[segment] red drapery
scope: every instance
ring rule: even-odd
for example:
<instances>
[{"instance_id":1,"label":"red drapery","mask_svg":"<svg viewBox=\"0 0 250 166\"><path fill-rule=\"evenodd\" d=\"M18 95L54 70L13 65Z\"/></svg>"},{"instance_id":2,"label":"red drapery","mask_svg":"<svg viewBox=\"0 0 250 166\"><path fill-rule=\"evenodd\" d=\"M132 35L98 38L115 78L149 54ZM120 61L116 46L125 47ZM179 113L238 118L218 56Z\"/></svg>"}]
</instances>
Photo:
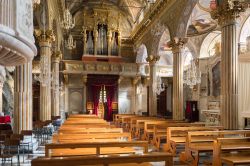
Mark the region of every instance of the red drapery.
<instances>
[{"instance_id":1,"label":"red drapery","mask_svg":"<svg viewBox=\"0 0 250 166\"><path fill-rule=\"evenodd\" d=\"M117 84L110 85L100 84L92 84L93 99L94 107L93 114L98 114L98 110L97 110L99 103L100 92L102 87L105 86L106 92L107 103L104 103L105 112L104 113L104 119L108 121L111 121L112 119L112 102L114 102L114 96Z\"/></svg>"},{"instance_id":2,"label":"red drapery","mask_svg":"<svg viewBox=\"0 0 250 166\"><path fill-rule=\"evenodd\" d=\"M115 86L108 86L106 87L107 99L107 113L106 111L107 115L106 117L107 119L105 120L110 121L112 120L112 107L113 97L114 99Z\"/></svg>"},{"instance_id":3,"label":"red drapery","mask_svg":"<svg viewBox=\"0 0 250 166\"><path fill-rule=\"evenodd\" d=\"M99 104L99 96L101 88L101 86L93 85L92 87L93 99L94 107L93 114L96 114L97 115L98 111L97 113L97 109Z\"/></svg>"}]
</instances>

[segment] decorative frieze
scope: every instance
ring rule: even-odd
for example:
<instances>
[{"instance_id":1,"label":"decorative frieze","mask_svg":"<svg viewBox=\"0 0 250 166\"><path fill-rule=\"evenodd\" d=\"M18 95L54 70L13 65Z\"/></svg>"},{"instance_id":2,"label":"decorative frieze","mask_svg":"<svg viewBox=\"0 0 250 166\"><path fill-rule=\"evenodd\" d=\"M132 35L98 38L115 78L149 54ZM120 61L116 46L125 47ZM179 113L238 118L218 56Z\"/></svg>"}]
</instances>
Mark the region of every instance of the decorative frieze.
<instances>
[{"instance_id":1,"label":"decorative frieze","mask_svg":"<svg viewBox=\"0 0 250 166\"><path fill-rule=\"evenodd\" d=\"M66 74L66 73L71 74L69 73L76 74L94 74L92 73L99 74L111 74L129 76L134 77L138 75L142 75L146 76L149 75L148 65L142 64L143 66L143 70L142 67L141 69L139 64L131 63L117 63L97 62L90 62L72 61L64 61L65 70L62 72Z\"/></svg>"}]
</instances>

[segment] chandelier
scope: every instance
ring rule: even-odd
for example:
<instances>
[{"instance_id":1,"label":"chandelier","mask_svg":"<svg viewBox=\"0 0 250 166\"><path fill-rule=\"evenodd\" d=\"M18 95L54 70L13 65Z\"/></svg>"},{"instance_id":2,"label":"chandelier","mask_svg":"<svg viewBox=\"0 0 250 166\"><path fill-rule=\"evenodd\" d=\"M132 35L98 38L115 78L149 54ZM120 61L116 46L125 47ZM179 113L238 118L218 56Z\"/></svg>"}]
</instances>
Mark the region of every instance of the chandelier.
<instances>
[{"instance_id":1,"label":"chandelier","mask_svg":"<svg viewBox=\"0 0 250 166\"><path fill-rule=\"evenodd\" d=\"M75 49L76 47L76 43L73 38L71 34L70 34L67 40L65 40L65 45L67 49L72 50L70 49Z\"/></svg>"},{"instance_id":2,"label":"chandelier","mask_svg":"<svg viewBox=\"0 0 250 166\"><path fill-rule=\"evenodd\" d=\"M157 95L160 95L162 91L163 92L164 90L166 89L164 88L168 86L166 85L162 82L162 80L160 76L157 76L156 88L155 89Z\"/></svg>"},{"instance_id":3,"label":"chandelier","mask_svg":"<svg viewBox=\"0 0 250 166\"><path fill-rule=\"evenodd\" d=\"M201 83L201 73L196 65L197 62L198 64L198 60L192 60L191 63L190 67L189 67L184 75L184 81L183 79L184 84L188 85L191 89L193 89L193 85L194 86Z\"/></svg>"},{"instance_id":4,"label":"chandelier","mask_svg":"<svg viewBox=\"0 0 250 166\"><path fill-rule=\"evenodd\" d=\"M74 20L68 8L66 8L63 14L63 20L59 21L61 22L61 26L65 29L67 30L72 29L75 25L75 18Z\"/></svg>"},{"instance_id":5,"label":"chandelier","mask_svg":"<svg viewBox=\"0 0 250 166\"><path fill-rule=\"evenodd\" d=\"M40 61L40 72L39 76L35 75L34 76L35 79L40 82L42 86L46 86L50 83L51 79L51 75L49 71L50 67L49 62L49 56L41 56Z\"/></svg>"},{"instance_id":6,"label":"chandelier","mask_svg":"<svg viewBox=\"0 0 250 166\"><path fill-rule=\"evenodd\" d=\"M106 103L107 101L106 92L105 85L104 85L100 87L102 88L101 89L99 98L99 102L102 103Z\"/></svg>"}]
</instances>

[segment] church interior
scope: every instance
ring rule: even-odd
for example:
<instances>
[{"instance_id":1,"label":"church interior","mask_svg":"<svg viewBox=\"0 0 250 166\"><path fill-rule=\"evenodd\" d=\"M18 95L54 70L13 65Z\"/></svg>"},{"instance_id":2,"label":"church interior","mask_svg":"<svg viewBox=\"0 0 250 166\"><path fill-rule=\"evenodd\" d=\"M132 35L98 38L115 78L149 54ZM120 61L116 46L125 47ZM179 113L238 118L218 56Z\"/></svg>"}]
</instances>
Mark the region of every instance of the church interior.
<instances>
[{"instance_id":1,"label":"church interior","mask_svg":"<svg viewBox=\"0 0 250 166\"><path fill-rule=\"evenodd\" d=\"M43 166L51 165L58 166L110 165L115 166L158 166L162 165L197 166L223 166L250 165L250 0L245 0L0 0L0 161L2 165Z\"/></svg>"}]
</instances>

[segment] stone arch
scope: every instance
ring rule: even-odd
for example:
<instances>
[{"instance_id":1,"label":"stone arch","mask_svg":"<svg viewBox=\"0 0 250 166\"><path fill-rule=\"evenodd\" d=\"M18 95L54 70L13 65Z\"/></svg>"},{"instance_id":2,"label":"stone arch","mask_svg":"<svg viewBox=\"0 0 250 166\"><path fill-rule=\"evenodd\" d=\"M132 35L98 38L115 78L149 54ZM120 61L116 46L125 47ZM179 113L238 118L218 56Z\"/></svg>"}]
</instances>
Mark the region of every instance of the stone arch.
<instances>
[{"instance_id":1,"label":"stone arch","mask_svg":"<svg viewBox=\"0 0 250 166\"><path fill-rule=\"evenodd\" d=\"M219 54L220 48L221 36L221 32L219 31L213 31L211 32L206 36L202 42L200 50L200 53L199 58L203 58L213 56L217 54Z\"/></svg>"},{"instance_id":2,"label":"stone arch","mask_svg":"<svg viewBox=\"0 0 250 166\"><path fill-rule=\"evenodd\" d=\"M243 23L242 21L242 25L240 30L239 35L240 50L244 52L244 51L249 50L250 50L250 28L249 30L250 24L250 16L249 14Z\"/></svg>"},{"instance_id":3,"label":"stone arch","mask_svg":"<svg viewBox=\"0 0 250 166\"><path fill-rule=\"evenodd\" d=\"M196 0L187 0L185 4L184 3L184 7L183 11L178 18L180 19L178 20L176 26L177 24L176 30L177 31L173 32L173 37L185 37L187 33L188 21L193 10L198 1Z\"/></svg>"}]
</instances>

